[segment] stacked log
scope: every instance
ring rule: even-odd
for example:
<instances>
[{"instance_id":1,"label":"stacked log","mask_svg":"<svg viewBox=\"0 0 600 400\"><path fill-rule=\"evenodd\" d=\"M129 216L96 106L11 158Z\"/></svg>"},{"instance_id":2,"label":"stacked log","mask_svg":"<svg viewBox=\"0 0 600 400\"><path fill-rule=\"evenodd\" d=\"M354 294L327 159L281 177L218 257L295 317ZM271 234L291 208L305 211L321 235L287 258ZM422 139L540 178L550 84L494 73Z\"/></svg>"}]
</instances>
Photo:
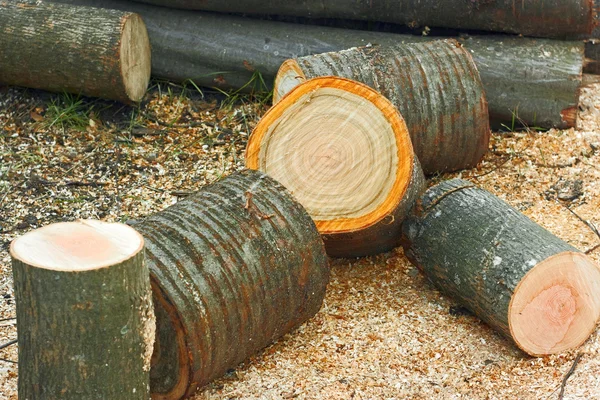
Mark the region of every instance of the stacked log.
<instances>
[{"instance_id":1,"label":"stacked log","mask_svg":"<svg viewBox=\"0 0 600 400\"><path fill-rule=\"evenodd\" d=\"M469 53L456 40L442 40L429 42L391 46L375 46L358 48L288 60L281 66L275 82L274 103L298 84L319 76L338 76L358 81L370 86L390 100L404 118L411 137L413 147L425 174L452 171L474 167L487 151L490 135L487 101L478 71Z\"/></svg>"},{"instance_id":2,"label":"stacked log","mask_svg":"<svg viewBox=\"0 0 600 400\"><path fill-rule=\"evenodd\" d=\"M149 39L145 25L140 16L134 13L86 7L77 7L33 1L0 2L0 83L22 86L60 92L64 91L115 100L126 103L139 102L145 94L150 77L151 60Z\"/></svg>"},{"instance_id":3,"label":"stacked log","mask_svg":"<svg viewBox=\"0 0 600 400\"><path fill-rule=\"evenodd\" d=\"M380 253L390 250L399 244L400 228L403 219L424 187L423 173L414 152L405 122L391 103L382 95L364 84L337 77L314 78L298 86L266 113L250 136L246 152L246 164L248 168L261 170L278 180L288 188L314 219L319 232L323 235L328 254L337 257L356 257Z\"/></svg>"},{"instance_id":4,"label":"stacked log","mask_svg":"<svg viewBox=\"0 0 600 400\"><path fill-rule=\"evenodd\" d=\"M258 171L243 171L204 188L195 194L134 226L145 237L147 260L151 275L151 283L157 318L157 334L150 375L152 397L156 399L179 399L193 394L197 388L203 386L312 317L320 308L329 278L329 267L322 240L309 216L284 187Z\"/></svg>"},{"instance_id":5,"label":"stacked log","mask_svg":"<svg viewBox=\"0 0 600 400\"><path fill-rule=\"evenodd\" d=\"M399 44L427 41L435 38L314 26L259 20L236 16L186 11L116 0L54 0L63 3L88 5L132 11L142 15L147 26L153 51L152 68L154 76L181 82L190 79L200 86L251 90L255 85L249 85L256 73L260 73L269 90L280 65L288 59L368 45L394 46ZM486 93L490 116L497 127L502 122L510 126L515 116L528 126L567 128L575 126L584 59L584 42L561 41L503 36L471 36L459 40L471 54L479 70Z\"/></svg>"},{"instance_id":6,"label":"stacked log","mask_svg":"<svg viewBox=\"0 0 600 400\"><path fill-rule=\"evenodd\" d=\"M50 225L25 234L11 243L18 328L19 366L18 394L21 399L116 399L121 398L145 400L149 399L149 379L150 361L153 350L155 323L152 305L148 269L144 262L144 241L136 231L126 225L105 223L98 221L77 221Z\"/></svg>"},{"instance_id":7,"label":"stacked log","mask_svg":"<svg viewBox=\"0 0 600 400\"><path fill-rule=\"evenodd\" d=\"M240 0L233 2L214 0L135 0L146 3L168 7L234 13L287 15L317 18L331 18L390 22L415 27L427 26L512 33L530 36L563 38L570 37L590 37L598 24L596 5L594 0L570 0L524 1L517 4L511 0L480 0L468 1L457 4L456 0L436 0L432 1L410 0L357 1L353 0L307 0L299 2L290 1Z\"/></svg>"},{"instance_id":8,"label":"stacked log","mask_svg":"<svg viewBox=\"0 0 600 400\"><path fill-rule=\"evenodd\" d=\"M434 284L444 292L464 305L480 318L515 342L526 353L537 356L563 352L579 347L594 330L600 316L600 268L587 256L544 229L490 193L464 180L454 179L439 184L428 190L421 198L403 226L403 244L407 257L425 273Z\"/></svg>"}]
</instances>

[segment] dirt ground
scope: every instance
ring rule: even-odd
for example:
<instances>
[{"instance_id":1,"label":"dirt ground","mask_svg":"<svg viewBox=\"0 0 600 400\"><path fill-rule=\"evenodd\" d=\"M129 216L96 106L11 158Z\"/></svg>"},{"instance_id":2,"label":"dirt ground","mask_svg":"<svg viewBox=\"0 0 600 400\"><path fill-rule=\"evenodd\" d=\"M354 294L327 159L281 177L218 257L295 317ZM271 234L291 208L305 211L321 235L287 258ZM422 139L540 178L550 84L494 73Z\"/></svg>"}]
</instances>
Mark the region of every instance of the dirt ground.
<instances>
[{"instance_id":1,"label":"dirt ground","mask_svg":"<svg viewBox=\"0 0 600 400\"><path fill-rule=\"evenodd\" d=\"M405 259L401 248L387 254L356 260L332 260L332 279L321 311L310 321L197 393L196 399L550 399L559 398L564 375L574 366L563 392L565 399L600 399L600 334L597 330L580 350L542 358L529 358L508 341L439 292ZM53 222L86 218L128 222L161 210L202 186L243 167L243 154L247 137L266 108L264 104L226 99L224 103L190 90L166 84L155 85L141 107L124 107L110 103L28 90L0 87L0 345L17 337L10 260L7 250L11 240L30 230ZM600 261L600 237L592 230L600 221L600 85L583 90L578 129L542 132L525 131L495 134L485 160L475 169L434 177L430 183L457 176L473 181L497 195L558 236ZM0 398L16 399L17 345L12 345L0 350Z\"/></svg>"}]
</instances>

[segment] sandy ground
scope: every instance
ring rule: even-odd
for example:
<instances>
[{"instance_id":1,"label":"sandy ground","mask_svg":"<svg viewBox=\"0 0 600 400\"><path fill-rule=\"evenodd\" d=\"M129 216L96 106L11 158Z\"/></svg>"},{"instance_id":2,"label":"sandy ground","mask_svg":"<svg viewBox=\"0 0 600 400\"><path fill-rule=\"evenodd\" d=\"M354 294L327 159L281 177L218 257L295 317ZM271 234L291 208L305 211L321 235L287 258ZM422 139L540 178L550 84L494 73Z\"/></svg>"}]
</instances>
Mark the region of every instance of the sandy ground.
<instances>
[{"instance_id":1,"label":"sandy ground","mask_svg":"<svg viewBox=\"0 0 600 400\"><path fill-rule=\"evenodd\" d=\"M533 359L440 293L405 258L401 248L387 254L356 260L332 260L332 277L322 309L313 319L199 392L195 399L460 399L558 399L563 378L581 354L563 391L566 399L600 399L600 334L598 330L578 351ZM48 126L48 96L40 93L0 88L0 297L0 344L17 337L11 271L7 247L11 240L36 227L57 221L84 218L125 221L139 218L166 207L192 190L242 167L245 140L265 108L249 104L224 108L198 98L178 97L154 90L149 102L138 109L121 111L137 124L130 124L115 112L107 118L101 113L89 115L91 122L83 131ZM583 221L600 226L600 85L583 91L579 129L494 134L488 155L476 169L434 177L430 184L458 175L488 189L561 238L600 261L600 239ZM0 398L16 399L17 367L17 345L0 350Z\"/></svg>"}]
</instances>

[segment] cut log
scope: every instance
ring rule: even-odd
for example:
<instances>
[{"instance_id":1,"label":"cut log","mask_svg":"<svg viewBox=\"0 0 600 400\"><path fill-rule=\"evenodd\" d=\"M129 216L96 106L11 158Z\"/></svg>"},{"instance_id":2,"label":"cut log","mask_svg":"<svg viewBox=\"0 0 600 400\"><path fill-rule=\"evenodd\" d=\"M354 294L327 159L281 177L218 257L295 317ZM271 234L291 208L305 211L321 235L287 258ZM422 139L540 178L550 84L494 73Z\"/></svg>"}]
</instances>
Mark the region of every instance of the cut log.
<instances>
[{"instance_id":1,"label":"cut log","mask_svg":"<svg viewBox=\"0 0 600 400\"><path fill-rule=\"evenodd\" d=\"M399 244L401 222L424 186L424 177L418 161L414 154L406 124L392 104L383 96L364 84L336 77L325 77L310 80L298 86L266 113L254 130L249 140L246 152L246 164L248 168L261 170L279 181L290 190L313 218L324 239L328 255L336 257L356 257L386 252Z\"/></svg>"},{"instance_id":2,"label":"cut log","mask_svg":"<svg viewBox=\"0 0 600 400\"><path fill-rule=\"evenodd\" d=\"M580 346L594 330L600 315L600 268L587 256L555 236L492 194L464 180L454 179L435 186L426 192L405 222L403 229L403 244L407 257L416 265L444 292L464 305L480 318L515 342L517 346L530 355L539 356L567 351Z\"/></svg>"},{"instance_id":3,"label":"cut log","mask_svg":"<svg viewBox=\"0 0 600 400\"><path fill-rule=\"evenodd\" d=\"M152 67L154 76L181 82L190 79L202 86L248 90L254 85L244 86L252 79L255 72L260 74L270 90L275 75L283 62L287 59L340 50L371 44L392 45L433 40L427 37L294 24L199 12L177 10L125 1L107 0L55 0L63 3L91 5L133 11L142 15L147 25L153 50ZM579 41L560 41L502 36L473 36L460 40L471 53L480 73L488 101L490 116L497 126L501 123L512 125L513 113L518 113L518 119L529 126L567 128L574 126L581 84L581 71L584 59L584 43Z\"/></svg>"},{"instance_id":4,"label":"cut log","mask_svg":"<svg viewBox=\"0 0 600 400\"><path fill-rule=\"evenodd\" d=\"M370 86L390 100L404 118L411 137L413 148L426 175L474 167L482 158L488 149L490 134L488 108L479 73L469 53L455 40L440 40L428 42L391 46L363 47L287 60L280 69L275 82L274 103L298 84L319 76L338 76L358 81Z\"/></svg>"},{"instance_id":5,"label":"cut log","mask_svg":"<svg viewBox=\"0 0 600 400\"><path fill-rule=\"evenodd\" d=\"M196 390L224 373L312 317L321 307L329 277L328 261L322 241L311 218L285 188L267 176L257 171L243 171L204 188L198 193L154 215L134 227L144 236L157 318L157 339L153 356L150 381L153 399L180 399L193 394Z\"/></svg>"},{"instance_id":6,"label":"cut log","mask_svg":"<svg viewBox=\"0 0 600 400\"><path fill-rule=\"evenodd\" d=\"M59 92L63 91L120 101L125 103L138 102L144 96L149 82L151 65L149 40L145 25L140 16L134 13L85 7L77 7L34 1L0 2L0 79L2 83Z\"/></svg>"},{"instance_id":7,"label":"cut log","mask_svg":"<svg viewBox=\"0 0 600 400\"><path fill-rule=\"evenodd\" d=\"M80 221L53 224L28 233L11 243L18 329L19 365L18 393L20 399L117 399L121 398L145 400L149 399L149 371L154 340L155 326L148 270L144 262L144 240L135 230L125 225L91 221Z\"/></svg>"},{"instance_id":8,"label":"cut log","mask_svg":"<svg viewBox=\"0 0 600 400\"><path fill-rule=\"evenodd\" d=\"M596 9L594 0L566 0L524 1L517 4L512 0L479 0L467 1L457 4L456 0L434 0L430 1L414 0L359 1L353 0L317 0L291 1L239 0L232 2L212 0L137 0L141 2L168 7L235 13L262 14L299 16L315 18L333 18L391 22L416 27L422 26L454 28L523 34L529 36L566 38L564 37L589 37L597 25Z\"/></svg>"}]
</instances>

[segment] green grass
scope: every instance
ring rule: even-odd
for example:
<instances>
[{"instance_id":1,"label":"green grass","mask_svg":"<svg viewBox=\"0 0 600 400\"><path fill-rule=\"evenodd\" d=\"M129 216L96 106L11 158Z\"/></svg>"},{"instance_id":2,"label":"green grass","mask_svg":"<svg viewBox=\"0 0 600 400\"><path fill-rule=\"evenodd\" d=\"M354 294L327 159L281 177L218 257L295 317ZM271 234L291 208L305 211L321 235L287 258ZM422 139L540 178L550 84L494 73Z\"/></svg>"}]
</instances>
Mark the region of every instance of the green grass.
<instances>
[{"instance_id":1,"label":"green grass","mask_svg":"<svg viewBox=\"0 0 600 400\"><path fill-rule=\"evenodd\" d=\"M46 111L44 124L47 128L58 127L62 129L71 128L71 129L84 130L89 126L90 117L95 105L94 103L82 98L81 96L67 93L63 93L53 98L48 106Z\"/></svg>"},{"instance_id":2,"label":"green grass","mask_svg":"<svg viewBox=\"0 0 600 400\"><path fill-rule=\"evenodd\" d=\"M254 71L248 82L238 89L229 91L222 90L218 88L213 88L225 96L225 100L221 101L221 107L225 109L230 109L235 105L241 103L258 103L262 106L272 101L273 93L273 89L269 90L267 85L262 75L259 71Z\"/></svg>"}]
</instances>

